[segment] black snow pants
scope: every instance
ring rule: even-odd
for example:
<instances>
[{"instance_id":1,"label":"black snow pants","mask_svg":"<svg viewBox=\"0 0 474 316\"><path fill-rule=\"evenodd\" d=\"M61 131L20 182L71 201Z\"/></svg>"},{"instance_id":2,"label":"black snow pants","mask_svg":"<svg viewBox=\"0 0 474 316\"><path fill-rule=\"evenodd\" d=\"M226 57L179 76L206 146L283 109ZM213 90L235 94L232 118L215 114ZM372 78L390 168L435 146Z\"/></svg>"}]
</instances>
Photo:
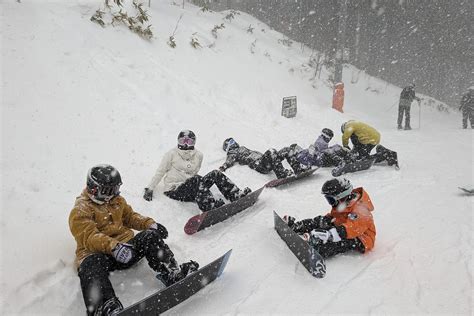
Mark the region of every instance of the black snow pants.
<instances>
[{"instance_id":1,"label":"black snow pants","mask_svg":"<svg viewBox=\"0 0 474 316\"><path fill-rule=\"evenodd\" d=\"M370 153L375 146L376 145L370 144L363 144L359 141L358 137L354 134L352 134L350 138L353 145L353 149L351 150L350 155L356 160L362 160L369 159L370 157Z\"/></svg>"},{"instance_id":2,"label":"black snow pants","mask_svg":"<svg viewBox=\"0 0 474 316\"><path fill-rule=\"evenodd\" d=\"M115 270L122 270L130 268L145 256L150 267L157 272L164 268L162 263L176 262L173 253L160 237L153 230L147 230L139 233L127 243L134 245L135 256L131 261L125 264L116 261L114 257L110 255L102 253L93 254L85 258L81 263L78 270L82 292L88 315L93 315L97 308L109 299L116 296L109 278L109 273Z\"/></svg>"},{"instance_id":3,"label":"black snow pants","mask_svg":"<svg viewBox=\"0 0 474 316\"><path fill-rule=\"evenodd\" d=\"M260 173L267 174L273 171L278 178L283 178L289 176L289 170L285 169L282 163L282 160L275 149L272 148L264 152L264 154L258 159L249 163L249 167L255 170Z\"/></svg>"},{"instance_id":4,"label":"black snow pants","mask_svg":"<svg viewBox=\"0 0 474 316\"><path fill-rule=\"evenodd\" d=\"M299 146L296 144L292 144L291 146L285 147L278 151L278 155L281 161L285 159L287 159L286 160L293 170L295 174L298 174L307 170L311 168L310 167L300 163L300 162L297 158L298 153L300 153L303 149Z\"/></svg>"},{"instance_id":5,"label":"black snow pants","mask_svg":"<svg viewBox=\"0 0 474 316\"><path fill-rule=\"evenodd\" d=\"M357 251L363 253L365 252L365 247L361 241L357 238L353 239L343 239L338 242L332 242L328 241L326 244L320 243L315 244L317 245L312 245L318 252L323 258L328 258L334 256L338 254L343 253L350 251Z\"/></svg>"},{"instance_id":6,"label":"black snow pants","mask_svg":"<svg viewBox=\"0 0 474 316\"><path fill-rule=\"evenodd\" d=\"M210 189L215 184L227 200L234 201L240 197L241 191L227 176L218 170L213 170L204 176L196 175L188 179L176 188L176 189L164 192L164 194L173 199L188 202L196 202L200 210L204 211L208 211L223 204L216 201Z\"/></svg>"},{"instance_id":7,"label":"black snow pants","mask_svg":"<svg viewBox=\"0 0 474 316\"><path fill-rule=\"evenodd\" d=\"M371 156L375 158L375 163L379 163L381 162L388 161L387 162L389 166L394 165L398 166L398 161L397 152L390 150L379 144L376 148L376 154L375 154Z\"/></svg>"},{"instance_id":8,"label":"black snow pants","mask_svg":"<svg viewBox=\"0 0 474 316\"><path fill-rule=\"evenodd\" d=\"M464 107L462 110L462 124L464 129L468 128L467 127L467 122L469 118L470 124L472 129L474 129L474 110L467 107Z\"/></svg>"},{"instance_id":9,"label":"black snow pants","mask_svg":"<svg viewBox=\"0 0 474 316\"><path fill-rule=\"evenodd\" d=\"M401 128L402 126L403 116L405 113L405 128L411 128L410 123L410 112L411 106L401 105L399 105L398 114L398 118L397 122L398 124L398 128Z\"/></svg>"}]
</instances>

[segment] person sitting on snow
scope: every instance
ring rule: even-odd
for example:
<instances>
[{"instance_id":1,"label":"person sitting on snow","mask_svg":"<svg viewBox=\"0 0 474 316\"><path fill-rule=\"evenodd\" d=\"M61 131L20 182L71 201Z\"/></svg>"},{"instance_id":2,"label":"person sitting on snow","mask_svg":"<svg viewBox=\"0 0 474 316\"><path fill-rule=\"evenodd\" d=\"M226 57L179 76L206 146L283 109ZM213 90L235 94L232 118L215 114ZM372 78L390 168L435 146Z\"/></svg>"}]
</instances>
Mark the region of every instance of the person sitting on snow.
<instances>
[{"instance_id":1,"label":"person sitting on snow","mask_svg":"<svg viewBox=\"0 0 474 316\"><path fill-rule=\"evenodd\" d=\"M267 174L273 171L277 178L283 178L306 171L310 168L303 165L296 159L296 154L303 149L296 144L294 144L288 147L285 147L279 151L272 149L267 150L263 154L257 151L241 146L232 138L227 138L223 144L223 149L227 154L226 160L220 168L219 166L219 170L224 171L231 167L236 163L243 165L247 165L258 172L263 174ZM282 162L285 158L293 170L293 172L283 167Z\"/></svg>"},{"instance_id":2,"label":"person sitting on snow","mask_svg":"<svg viewBox=\"0 0 474 316\"><path fill-rule=\"evenodd\" d=\"M375 243L376 230L372 214L374 207L367 192L361 187L354 189L349 180L345 179L334 178L325 182L322 187L322 193L332 208L328 214L315 217L315 218L298 221L293 217L286 215L282 218L294 232L300 235L314 247L323 258L327 258L342 253L350 251L356 251L361 253L365 253L373 248Z\"/></svg>"},{"instance_id":3,"label":"person sitting on snow","mask_svg":"<svg viewBox=\"0 0 474 316\"><path fill-rule=\"evenodd\" d=\"M346 162L350 162L352 161L348 151L341 146L337 144L330 146L328 145L334 135L333 131L328 128L324 128L319 136L313 145L310 145L308 149L305 149L299 152L297 156L298 161L303 164L308 166L327 167L337 167L342 165Z\"/></svg>"},{"instance_id":4,"label":"person sitting on snow","mask_svg":"<svg viewBox=\"0 0 474 316\"><path fill-rule=\"evenodd\" d=\"M205 211L220 207L226 203L221 199L215 199L209 188L215 184L223 195L227 199L233 202L237 200L251 192L250 188L246 188L242 190L236 185L225 175L220 170L214 170L203 176L197 174L200 170L203 158L203 154L195 148L196 137L193 131L187 130L182 130L178 136L178 146L166 153L159 166L149 185L145 188L144 199L148 201L152 201L154 189L163 178L165 189L164 194L175 200L190 202L196 202L200 210Z\"/></svg>"},{"instance_id":5,"label":"person sitting on snow","mask_svg":"<svg viewBox=\"0 0 474 316\"><path fill-rule=\"evenodd\" d=\"M87 186L77 199L69 217L69 227L77 243L76 254L76 261L82 292L88 315L114 315L124 308L116 296L109 278L109 273L115 270L122 270L130 268L145 257L149 266L157 273L157 278L168 286L182 279L199 268L199 264L192 260L178 266L173 253L163 239L167 239L168 233L166 228L152 219L136 213L121 195L119 190L122 183L121 176L117 169L109 165L97 165L90 169L87 176ZM138 234L134 236L133 230L139 230Z\"/></svg>"}]
</instances>

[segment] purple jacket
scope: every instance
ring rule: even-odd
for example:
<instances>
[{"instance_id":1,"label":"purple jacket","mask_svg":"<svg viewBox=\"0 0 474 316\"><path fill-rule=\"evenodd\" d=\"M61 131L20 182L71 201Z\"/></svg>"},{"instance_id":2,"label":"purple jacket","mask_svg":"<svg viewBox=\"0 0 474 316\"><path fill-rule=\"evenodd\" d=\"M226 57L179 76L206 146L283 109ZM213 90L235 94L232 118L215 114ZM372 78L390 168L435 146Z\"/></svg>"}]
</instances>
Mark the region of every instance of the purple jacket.
<instances>
[{"instance_id":1,"label":"purple jacket","mask_svg":"<svg viewBox=\"0 0 474 316\"><path fill-rule=\"evenodd\" d=\"M328 147L328 142L326 142L322 136L320 135L313 145L310 145L308 149L303 150L298 153L297 157L298 161L303 164L309 166L320 166L324 165L323 160L323 154L335 154L343 148L340 145L336 144L332 146Z\"/></svg>"}]
</instances>

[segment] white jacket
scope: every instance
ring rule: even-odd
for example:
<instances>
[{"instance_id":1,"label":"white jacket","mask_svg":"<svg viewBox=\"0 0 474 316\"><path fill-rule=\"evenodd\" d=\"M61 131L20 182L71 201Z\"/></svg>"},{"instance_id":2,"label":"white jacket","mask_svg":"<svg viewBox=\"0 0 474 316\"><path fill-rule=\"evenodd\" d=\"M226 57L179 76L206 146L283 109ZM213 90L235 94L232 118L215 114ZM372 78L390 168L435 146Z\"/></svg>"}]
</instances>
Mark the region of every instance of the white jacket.
<instances>
[{"instance_id":1,"label":"white jacket","mask_svg":"<svg viewBox=\"0 0 474 316\"><path fill-rule=\"evenodd\" d=\"M203 154L199 151L195 149L193 150L181 150L177 148L174 148L166 153L161 162L156 172L147 188L154 190L157 185L158 185L164 176L164 190L167 191L172 190L184 182L189 178L197 174L200 170L203 158Z\"/></svg>"}]
</instances>

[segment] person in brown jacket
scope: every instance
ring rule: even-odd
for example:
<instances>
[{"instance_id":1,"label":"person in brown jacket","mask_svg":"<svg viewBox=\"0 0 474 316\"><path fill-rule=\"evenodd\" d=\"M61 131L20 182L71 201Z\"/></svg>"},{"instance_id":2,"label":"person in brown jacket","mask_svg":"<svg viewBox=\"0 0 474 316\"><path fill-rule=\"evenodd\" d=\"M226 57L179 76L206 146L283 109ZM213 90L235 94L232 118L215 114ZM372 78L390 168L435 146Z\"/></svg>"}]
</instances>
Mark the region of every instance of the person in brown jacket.
<instances>
[{"instance_id":1,"label":"person in brown jacket","mask_svg":"<svg viewBox=\"0 0 474 316\"><path fill-rule=\"evenodd\" d=\"M197 262L191 260L178 266L173 253L163 239L167 239L168 233L166 228L152 219L134 212L132 208L120 194L119 190L122 183L120 174L117 169L109 165L96 165L89 170L87 178L87 186L77 199L69 217L69 227L77 243L76 260L84 300L88 315L113 315L124 308L116 296L109 278L109 272L129 268L145 257L150 267L158 273L157 278L168 286L182 279L199 268ZM133 230L139 230L138 234L134 236Z\"/></svg>"}]
</instances>

